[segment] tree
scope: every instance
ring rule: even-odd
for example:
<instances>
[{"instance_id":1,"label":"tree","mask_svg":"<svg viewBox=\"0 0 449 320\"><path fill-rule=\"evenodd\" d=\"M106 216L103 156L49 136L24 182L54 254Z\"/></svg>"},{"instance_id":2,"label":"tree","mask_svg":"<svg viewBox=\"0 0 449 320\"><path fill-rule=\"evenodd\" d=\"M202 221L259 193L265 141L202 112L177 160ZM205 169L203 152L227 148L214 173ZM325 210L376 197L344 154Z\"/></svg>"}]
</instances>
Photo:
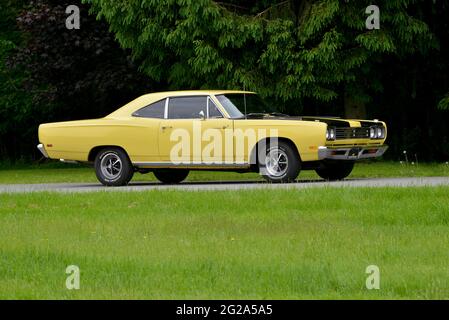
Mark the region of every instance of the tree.
<instances>
[{"instance_id":1,"label":"tree","mask_svg":"<svg viewBox=\"0 0 449 320\"><path fill-rule=\"evenodd\" d=\"M120 49L104 22L98 22L87 14L87 8L76 1L40 0L35 2L20 14L17 19L20 30L25 33L28 39L25 46L21 47L14 56L14 64L25 68L30 71L27 80L28 89L36 93L35 98L40 102L48 107L50 103L54 106L49 114L54 118L65 118L70 119L74 109L78 116L87 115L92 116L92 105L96 106L94 110L98 117L118 106L129 98L129 93L134 91L138 93L145 91L145 87L150 85L145 77L137 72L127 53ZM81 26L79 30L65 28L68 15L65 11L68 6L73 4L78 5L81 11Z\"/></svg>"},{"instance_id":2,"label":"tree","mask_svg":"<svg viewBox=\"0 0 449 320\"><path fill-rule=\"evenodd\" d=\"M0 9L0 159L9 158L17 158L21 156L19 150L11 150L10 146L19 144L20 137L14 129L19 124L24 124L21 131L28 131L29 119L33 117L30 113L31 99L22 85L27 73L22 69L11 70L8 66L9 58L17 47L21 45L24 39L15 24L15 16L23 5L22 1L8 1L1 2Z\"/></svg>"},{"instance_id":3,"label":"tree","mask_svg":"<svg viewBox=\"0 0 449 320\"><path fill-rule=\"evenodd\" d=\"M380 14L380 30L367 30L365 9L372 2L367 0L256 0L230 0L224 1L198 0L84 0L101 20L87 14L89 6L80 4L81 0L69 1L46 0L30 1L3 0L0 4L0 157L12 158L29 157L37 142L37 127L39 123L102 116L142 93L167 89L222 88L255 90L289 113L359 116L381 118L389 123L389 157L402 154L403 149L420 155L420 160L449 160L449 140L448 113L436 108L449 109L449 4L443 1L405 0L379 0ZM81 7L81 30L65 29L65 9L70 3Z\"/></svg>"},{"instance_id":4,"label":"tree","mask_svg":"<svg viewBox=\"0 0 449 320\"><path fill-rule=\"evenodd\" d=\"M1 12L5 17L5 23L8 27L3 34L11 40L1 42L7 50L0 51L0 58L3 62L4 72L11 78L0 85L0 94L4 93L0 105L0 114L3 119L0 123L0 135L3 148L0 152L6 158L16 159L22 155L31 155L37 143L37 128L40 123L104 116L135 97L156 87L146 76L139 72L126 51L122 50L108 30L106 23L96 21L94 17L89 15L85 6L78 1L37 0L27 5L10 1ZM81 29L77 30L66 29L66 6L74 4L81 8Z\"/></svg>"},{"instance_id":5,"label":"tree","mask_svg":"<svg viewBox=\"0 0 449 320\"><path fill-rule=\"evenodd\" d=\"M417 6L417 1L406 0L380 1L382 27L378 30L367 30L365 25L366 15L365 10L371 1L306 0L302 1L278 1L274 0L254 1L169 0L129 1L103 0L83 0L92 5L92 10L107 21L122 46L131 49L134 58L146 74L156 81L166 81L174 88L244 88L257 91L263 95L281 103L291 102L293 111L298 111L298 106L306 99L323 102L345 97L348 103L366 103L372 95L382 89L378 67L385 55L403 57L409 54L424 53L438 44L426 23L410 14Z\"/></svg>"}]
</instances>

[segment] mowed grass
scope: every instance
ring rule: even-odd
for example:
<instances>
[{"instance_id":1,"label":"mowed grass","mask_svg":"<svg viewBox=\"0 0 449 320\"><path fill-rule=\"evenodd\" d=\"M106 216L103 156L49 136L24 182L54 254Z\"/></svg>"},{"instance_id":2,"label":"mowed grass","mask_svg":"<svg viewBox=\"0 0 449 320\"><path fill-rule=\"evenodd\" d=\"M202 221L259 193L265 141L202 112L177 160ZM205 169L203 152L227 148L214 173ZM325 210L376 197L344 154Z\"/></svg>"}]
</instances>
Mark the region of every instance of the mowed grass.
<instances>
[{"instance_id":1,"label":"mowed grass","mask_svg":"<svg viewBox=\"0 0 449 320\"><path fill-rule=\"evenodd\" d=\"M362 299L449 299L449 187L427 187L423 188L334 188L294 190L198 191L193 192L173 191L124 192L80 194L37 193L16 195L0 194L0 299L7 299L216 299L307 299L311 298ZM78 265L81 271L81 289L69 291L65 287L67 265ZM380 290L368 290L364 284L368 275L364 272L369 264L380 267Z\"/></svg>"},{"instance_id":2,"label":"mowed grass","mask_svg":"<svg viewBox=\"0 0 449 320\"><path fill-rule=\"evenodd\" d=\"M0 166L0 184L18 184L41 183L82 182L98 182L95 175L93 168L55 163L49 163L44 165L24 166ZM409 177L432 176L449 176L449 165L444 163L425 163L417 165L406 164L397 162L389 162L375 161L373 162L363 162L357 163L353 172L349 178L369 178L392 177ZM259 174L255 173L247 173L199 171L192 171L186 181L194 182L197 181L216 181L263 180ZM131 181L157 181L152 173L144 175L136 173ZM314 171L302 171L297 179L303 180L320 179Z\"/></svg>"}]
</instances>

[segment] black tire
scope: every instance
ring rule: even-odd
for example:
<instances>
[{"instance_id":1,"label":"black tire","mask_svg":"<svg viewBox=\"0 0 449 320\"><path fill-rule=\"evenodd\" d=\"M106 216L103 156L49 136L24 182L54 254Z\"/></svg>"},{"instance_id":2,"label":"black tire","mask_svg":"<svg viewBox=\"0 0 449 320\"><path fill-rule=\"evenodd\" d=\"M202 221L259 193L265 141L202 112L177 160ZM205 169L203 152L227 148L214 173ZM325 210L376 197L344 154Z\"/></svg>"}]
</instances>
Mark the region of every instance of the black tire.
<instances>
[{"instance_id":1,"label":"black tire","mask_svg":"<svg viewBox=\"0 0 449 320\"><path fill-rule=\"evenodd\" d=\"M189 170L181 169L157 169L159 170L154 170L153 172L156 178L161 182L167 184L176 184L181 182L186 179L189 173Z\"/></svg>"},{"instance_id":2,"label":"black tire","mask_svg":"<svg viewBox=\"0 0 449 320\"><path fill-rule=\"evenodd\" d=\"M108 186L120 186L127 185L132 178L134 173L134 169L132 165L126 152L119 148L109 147L101 150L96 156L94 165L97 178L103 185ZM116 161L114 165L114 161Z\"/></svg>"},{"instance_id":3,"label":"black tire","mask_svg":"<svg viewBox=\"0 0 449 320\"><path fill-rule=\"evenodd\" d=\"M274 183L284 183L291 182L295 181L299 174L301 167L301 162L300 157L296 149L289 142L280 141L275 145L265 145L265 159L259 159L259 171L262 176L269 182ZM270 152L275 152L273 153L279 152L280 156L278 159L278 166L280 170L279 174L273 174L273 170L270 169L271 165L270 164ZM284 157L287 165L285 169L280 167L280 162Z\"/></svg>"},{"instance_id":4,"label":"black tire","mask_svg":"<svg viewBox=\"0 0 449 320\"><path fill-rule=\"evenodd\" d=\"M322 168L316 169L316 173L322 178L329 181L343 180L350 175L354 167L355 162L351 161L336 161L332 162L322 162Z\"/></svg>"}]
</instances>

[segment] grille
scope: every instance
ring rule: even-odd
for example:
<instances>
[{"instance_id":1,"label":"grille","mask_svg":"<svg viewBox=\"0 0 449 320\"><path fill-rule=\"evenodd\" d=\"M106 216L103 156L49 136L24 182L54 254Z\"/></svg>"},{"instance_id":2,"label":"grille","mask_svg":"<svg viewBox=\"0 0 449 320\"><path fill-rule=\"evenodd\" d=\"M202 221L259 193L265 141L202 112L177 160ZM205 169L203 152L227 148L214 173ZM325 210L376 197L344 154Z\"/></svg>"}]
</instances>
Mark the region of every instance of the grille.
<instances>
[{"instance_id":1,"label":"grille","mask_svg":"<svg viewBox=\"0 0 449 320\"><path fill-rule=\"evenodd\" d=\"M346 127L342 128L336 128L336 138L337 140L346 139L360 139L369 138L370 134L370 128L363 127L357 128L349 128Z\"/></svg>"}]
</instances>

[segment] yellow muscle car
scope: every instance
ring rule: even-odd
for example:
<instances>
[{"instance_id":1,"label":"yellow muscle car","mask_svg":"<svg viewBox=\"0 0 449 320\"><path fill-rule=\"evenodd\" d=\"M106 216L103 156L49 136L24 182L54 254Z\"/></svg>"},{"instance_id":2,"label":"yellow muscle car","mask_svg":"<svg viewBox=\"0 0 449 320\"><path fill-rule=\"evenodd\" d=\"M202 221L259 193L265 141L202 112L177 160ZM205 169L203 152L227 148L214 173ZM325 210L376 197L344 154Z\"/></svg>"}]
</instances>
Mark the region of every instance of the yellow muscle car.
<instances>
[{"instance_id":1,"label":"yellow muscle car","mask_svg":"<svg viewBox=\"0 0 449 320\"><path fill-rule=\"evenodd\" d=\"M253 92L221 90L202 90L153 93L141 96L105 117L100 119L51 123L39 125L39 149L45 157L68 162L93 163L99 181L105 185L112 186L127 185L135 172L145 173L152 172L162 183L179 183L186 178L190 170L229 170L241 172L259 172L269 182L293 182L301 170L316 170L319 176L327 180L338 180L346 178L351 172L356 160L382 156L386 149L386 124L381 121L351 120L321 117L292 117L276 111Z\"/></svg>"}]
</instances>

